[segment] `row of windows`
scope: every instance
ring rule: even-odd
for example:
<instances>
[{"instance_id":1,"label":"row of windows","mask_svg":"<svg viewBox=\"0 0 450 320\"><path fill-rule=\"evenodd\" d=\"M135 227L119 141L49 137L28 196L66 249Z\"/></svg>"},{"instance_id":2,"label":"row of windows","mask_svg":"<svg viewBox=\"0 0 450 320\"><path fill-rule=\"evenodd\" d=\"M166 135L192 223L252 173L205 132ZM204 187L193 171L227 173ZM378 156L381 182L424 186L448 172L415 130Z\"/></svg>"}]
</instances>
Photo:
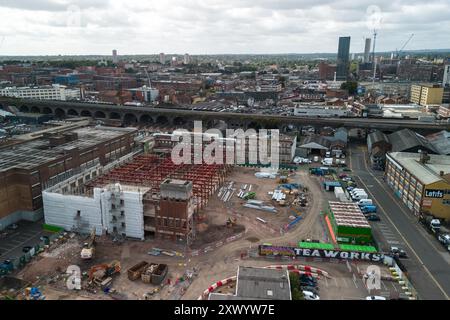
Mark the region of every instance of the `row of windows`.
<instances>
[{"instance_id":1,"label":"row of windows","mask_svg":"<svg viewBox=\"0 0 450 320\"><path fill-rule=\"evenodd\" d=\"M158 219L158 225L161 226L168 227L181 228L185 228L187 227L187 223L186 220L178 219L159 218Z\"/></svg>"}]
</instances>

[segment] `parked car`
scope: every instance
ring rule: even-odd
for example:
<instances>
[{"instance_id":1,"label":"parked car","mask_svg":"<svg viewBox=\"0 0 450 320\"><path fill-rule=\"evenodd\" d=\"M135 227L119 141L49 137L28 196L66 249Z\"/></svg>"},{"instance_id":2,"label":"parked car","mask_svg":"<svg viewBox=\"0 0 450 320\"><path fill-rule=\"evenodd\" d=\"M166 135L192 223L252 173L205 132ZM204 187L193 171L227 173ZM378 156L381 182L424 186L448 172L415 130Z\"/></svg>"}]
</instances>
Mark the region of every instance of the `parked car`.
<instances>
[{"instance_id":1,"label":"parked car","mask_svg":"<svg viewBox=\"0 0 450 320\"><path fill-rule=\"evenodd\" d=\"M31 246L26 246L22 248L22 252L24 253L28 253L32 248Z\"/></svg>"},{"instance_id":2,"label":"parked car","mask_svg":"<svg viewBox=\"0 0 450 320\"><path fill-rule=\"evenodd\" d=\"M380 296L368 296L367 295L366 300L388 300L384 297Z\"/></svg>"},{"instance_id":3,"label":"parked car","mask_svg":"<svg viewBox=\"0 0 450 320\"><path fill-rule=\"evenodd\" d=\"M367 220L370 221L381 221L381 220L379 216L375 214L370 214L372 215L367 216Z\"/></svg>"},{"instance_id":4,"label":"parked car","mask_svg":"<svg viewBox=\"0 0 450 320\"><path fill-rule=\"evenodd\" d=\"M317 283L310 280L300 280L300 286L304 286L317 287Z\"/></svg>"},{"instance_id":5,"label":"parked car","mask_svg":"<svg viewBox=\"0 0 450 320\"><path fill-rule=\"evenodd\" d=\"M309 275L303 274L300 276L300 280L313 281L311 282L317 283L317 279L314 277Z\"/></svg>"},{"instance_id":6,"label":"parked car","mask_svg":"<svg viewBox=\"0 0 450 320\"><path fill-rule=\"evenodd\" d=\"M319 290L319 288L318 287L306 286L300 286L301 290L304 291L308 291L312 292L317 295Z\"/></svg>"},{"instance_id":7,"label":"parked car","mask_svg":"<svg viewBox=\"0 0 450 320\"><path fill-rule=\"evenodd\" d=\"M320 297L318 295L313 293L314 292L308 291L303 291L304 299L307 300L320 300Z\"/></svg>"},{"instance_id":8,"label":"parked car","mask_svg":"<svg viewBox=\"0 0 450 320\"><path fill-rule=\"evenodd\" d=\"M407 258L407 256L406 252L402 249L397 247L391 247L390 250L391 254L398 256L400 258Z\"/></svg>"},{"instance_id":9,"label":"parked car","mask_svg":"<svg viewBox=\"0 0 450 320\"><path fill-rule=\"evenodd\" d=\"M7 229L11 230L15 230L18 229L18 225L16 224L12 224L8 226Z\"/></svg>"}]
</instances>

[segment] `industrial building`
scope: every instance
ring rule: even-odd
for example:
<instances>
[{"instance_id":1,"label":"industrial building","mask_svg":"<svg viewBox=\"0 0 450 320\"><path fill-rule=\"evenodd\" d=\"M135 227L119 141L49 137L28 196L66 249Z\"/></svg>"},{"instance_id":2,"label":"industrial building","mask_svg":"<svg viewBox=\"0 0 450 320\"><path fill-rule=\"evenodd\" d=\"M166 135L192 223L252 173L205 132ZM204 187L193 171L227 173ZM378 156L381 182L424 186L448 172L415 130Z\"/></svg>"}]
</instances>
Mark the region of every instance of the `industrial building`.
<instances>
[{"instance_id":1,"label":"industrial building","mask_svg":"<svg viewBox=\"0 0 450 320\"><path fill-rule=\"evenodd\" d=\"M415 152L424 151L430 154L441 154L442 146L439 150L434 143L433 143L425 137L420 135L409 129L404 129L387 135L379 131L374 131L367 136L367 143L369 158L372 168L379 170L384 170L385 166L387 152ZM441 142L441 144L446 144Z\"/></svg>"},{"instance_id":2,"label":"industrial building","mask_svg":"<svg viewBox=\"0 0 450 320\"><path fill-rule=\"evenodd\" d=\"M122 163L113 163L112 166L94 168L95 176L91 174L91 180L82 180L80 184L73 181L66 181L43 192L45 223L62 227L67 230L87 232L95 228L97 234L114 234L143 240L147 236L154 236L158 238L184 242L190 244L195 236L194 221L203 219L201 210L206 206L210 197L224 181L226 175L230 167L223 165L206 165L175 164L170 157L151 154L143 154L131 159L127 159Z\"/></svg>"},{"instance_id":3,"label":"industrial building","mask_svg":"<svg viewBox=\"0 0 450 320\"><path fill-rule=\"evenodd\" d=\"M135 143L136 129L128 128L88 127L77 128L76 124L69 124L59 128L41 133L37 132L27 135L20 140L14 141L11 145L0 148L0 230L22 219L36 221L42 217L42 191L46 188L98 164L105 165L133 151Z\"/></svg>"},{"instance_id":4,"label":"industrial building","mask_svg":"<svg viewBox=\"0 0 450 320\"><path fill-rule=\"evenodd\" d=\"M48 100L60 100L64 101L69 100L79 100L81 96L81 93L79 89L70 89L65 86L57 84L54 84L50 86L30 87L14 87L0 88L0 96L12 97L19 98L29 99Z\"/></svg>"},{"instance_id":5,"label":"industrial building","mask_svg":"<svg viewBox=\"0 0 450 320\"><path fill-rule=\"evenodd\" d=\"M224 138L217 134L199 133L190 133L190 141L186 146L191 150L192 154L197 154L199 149L203 153L204 147L215 141L221 146L224 153L229 150L231 155L234 151L244 149L240 155L241 159L245 162L241 164L251 163L252 164L261 164L258 157L259 153L258 148L251 148L249 144L252 140L262 144L262 136L256 134L246 136L245 141L245 148L242 144L242 140L237 136L233 136ZM187 132L176 131L172 134L156 133L148 138L148 146L153 153L170 154L176 144L183 143L181 137ZM297 145L297 136L279 134L279 164L291 164L294 157ZM270 158L271 144L271 136L265 136L268 155ZM234 153L236 162L238 159L238 152ZM224 154L223 162L228 161Z\"/></svg>"},{"instance_id":6,"label":"industrial building","mask_svg":"<svg viewBox=\"0 0 450 320\"><path fill-rule=\"evenodd\" d=\"M385 176L388 184L394 191L395 195L400 198L411 211L417 216L422 212L431 214L440 219L450 220L450 156L446 155L432 155L425 152L419 153L394 152L387 155L387 159Z\"/></svg>"},{"instance_id":7,"label":"industrial building","mask_svg":"<svg viewBox=\"0 0 450 320\"><path fill-rule=\"evenodd\" d=\"M370 225L358 205L354 203L335 202L329 201L328 215L335 237L338 242L361 245L364 245L372 243L372 230Z\"/></svg>"},{"instance_id":8,"label":"industrial building","mask_svg":"<svg viewBox=\"0 0 450 320\"><path fill-rule=\"evenodd\" d=\"M229 294L213 293L209 294L209 300L292 300L289 275L288 270L283 270L263 268L247 267L239 266L237 274L236 289L236 293L233 295Z\"/></svg>"},{"instance_id":9,"label":"industrial building","mask_svg":"<svg viewBox=\"0 0 450 320\"><path fill-rule=\"evenodd\" d=\"M443 87L440 85L421 84L417 85L411 85L411 96L410 98L412 103L418 104L422 106L433 105L438 105L442 103L444 91Z\"/></svg>"}]
</instances>

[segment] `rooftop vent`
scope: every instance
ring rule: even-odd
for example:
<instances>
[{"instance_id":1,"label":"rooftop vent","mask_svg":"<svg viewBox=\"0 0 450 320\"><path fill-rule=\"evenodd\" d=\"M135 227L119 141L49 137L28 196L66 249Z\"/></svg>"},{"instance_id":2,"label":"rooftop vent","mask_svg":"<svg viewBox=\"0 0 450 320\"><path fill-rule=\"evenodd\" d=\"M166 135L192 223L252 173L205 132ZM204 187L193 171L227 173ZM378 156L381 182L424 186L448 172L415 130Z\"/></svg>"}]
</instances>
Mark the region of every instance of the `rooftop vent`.
<instances>
[{"instance_id":1,"label":"rooftop vent","mask_svg":"<svg viewBox=\"0 0 450 320\"><path fill-rule=\"evenodd\" d=\"M426 151L419 150L420 156L420 163L425 164L430 160L430 157Z\"/></svg>"}]
</instances>

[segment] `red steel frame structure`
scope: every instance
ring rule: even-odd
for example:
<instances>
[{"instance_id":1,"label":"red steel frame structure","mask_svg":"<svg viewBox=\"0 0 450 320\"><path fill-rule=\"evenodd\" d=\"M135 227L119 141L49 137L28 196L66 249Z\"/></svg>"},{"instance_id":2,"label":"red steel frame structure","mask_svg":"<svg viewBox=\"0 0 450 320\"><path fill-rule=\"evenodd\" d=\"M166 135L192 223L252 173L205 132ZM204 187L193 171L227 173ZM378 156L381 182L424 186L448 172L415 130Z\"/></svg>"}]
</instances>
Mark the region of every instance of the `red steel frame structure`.
<instances>
[{"instance_id":1,"label":"red steel frame structure","mask_svg":"<svg viewBox=\"0 0 450 320\"><path fill-rule=\"evenodd\" d=\"M191 164L175 164L170 158L170 156L160 156L152 154L138 155L129 163L113 169L109 172L96 178L86 185L88 190L98 186L104 186L108 184L119 183L126 185L147 187L151 189L149 194L159 193L160 184L166 179L176 179L192 181L193 185L193 193L197 202L196 205L197 212L206 206L210 197L224 181L227 173L231 166L215 164L203 164L199 165Z\"/></svg>"}]
</instances>

